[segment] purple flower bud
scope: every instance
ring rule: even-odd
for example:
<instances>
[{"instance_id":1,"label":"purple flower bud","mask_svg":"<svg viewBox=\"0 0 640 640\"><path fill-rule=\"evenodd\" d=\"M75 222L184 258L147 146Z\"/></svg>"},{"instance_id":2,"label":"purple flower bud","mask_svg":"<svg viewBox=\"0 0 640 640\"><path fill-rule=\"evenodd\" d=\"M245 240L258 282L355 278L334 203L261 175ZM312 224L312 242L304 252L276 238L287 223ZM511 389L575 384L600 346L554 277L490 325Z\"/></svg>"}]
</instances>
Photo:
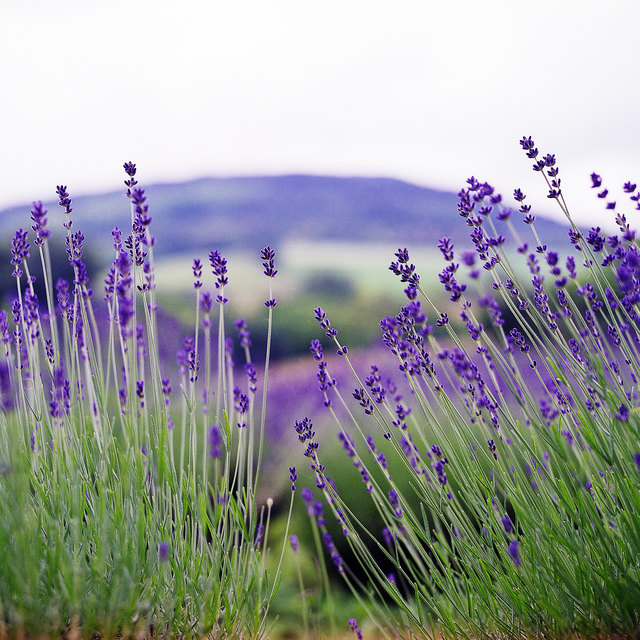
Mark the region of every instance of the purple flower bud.
<instances>
[{"instance_id":1,"label":"purple flower bud","mask_svg":"<svg viewBox=\"0 0 640 640\"><path fill-rule=\"evenodd\" d=\"M512 533L514 530L513 526L510 519L508 515L505 515L501 520L502 523L506 533Z\"/></svg>"},{"instance_id":2,"label":"purple flower bud","mask_svg":"<svg viewBox=\"0 0 640 640\"><path fill-rule=\"evenodd\" d=\"M507 550L514 563L516 567L521 567L521 560L519 552L519 542L517 539L513 539L508 546Z\"/></svg>"},{"instance_id":3,"label":"purple flower bud","mask_svg":"<svg viewBox=\"0 0 640 640\"><path fill-rule=\"evenodd\" d=\"M58 196L59 200L58 204L65 209L65 214L68 215L72 212L71 203L72 202L67 191L67 187L63 185L59 185L56 189L56 193ZM72 225L67 226L65 222L65 227L69 229Z\"/></svg>"},{"instance_id":4,"label":"purple flower bud","mask_svg":"<svg viewBox=\"0 0 640 640\"><path fill-rule=\"evenodd\" d=\"M359 629L356 618L350 618L348 621L349 628L355 633L358 640L362 640L363 636L362 631Z\"/></svg>"},{"instance_id":5,"label":"purple flower bud","mask_svg":"<svg viewBox=\"0 0 640 640\"><path fill-rule=\"evenodd\" d=\"M291 467L289 467L289 477L291 484L291 490L293 493L296 489L295 483L297 479L297 475L295 466Z\"/></svg>"},{"instance_id":6,"label":"purple flower bud","mask_svg":"<svg viewBox=\"0 0 640 640\"><path fill-rule=\"evenodd\" d=\"M124 162L123 167L128 176L133 177L136 175L136 166L134 163L130 162Z\"/></svg>"},{"instance_id":7,"label":"purple flower bud","mask_svg":"<svg viewBox=\"0 0 640 640\"><path fill-rule=\"evenodd\" d=\"M169 542L163 541L158 544L158 550L157 548L158 555L158 559L160 563L164 563L168 562L169 556Z\"/></svg>"},{"instance_id":8,"label":"purple flower bud","mask_svg":"<svg viewBox=\"0 0 640 640\"><path fill-rule=\"evenodd\" d=\"M615 417L619 420L623 422L628 422L629 418L629 409L625 404L621 404L618 409L618 412Z\"/></svg>"},{"instance_id":9,"label":"purple flower bud","mask_svg":"<svg viewBox=\"0 0 640 640\"><path fill-rule=\"evenodd\" d=\"M194 278L194 288L198 289L202 287L202 283L200 279L202 276L202 262L198 259L194 259L192 267Z\"/></svg>"}]
</instances>

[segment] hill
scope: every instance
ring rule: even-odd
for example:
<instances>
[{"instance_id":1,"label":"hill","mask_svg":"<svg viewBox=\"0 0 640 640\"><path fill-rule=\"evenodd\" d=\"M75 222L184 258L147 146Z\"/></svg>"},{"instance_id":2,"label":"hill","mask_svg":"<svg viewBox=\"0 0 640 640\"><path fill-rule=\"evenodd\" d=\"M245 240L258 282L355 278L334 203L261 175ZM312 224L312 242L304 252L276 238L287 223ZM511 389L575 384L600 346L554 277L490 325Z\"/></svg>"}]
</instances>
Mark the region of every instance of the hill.
<instances>
[{"instance_id":1,"label":"hill","mask_svg":"<svg viewBox=\"0 0 640 640\"><path fill-rule=\"evenodd\" d=\"M206 178L183 183L145 185L152 218L152 229L162 255L187 251L234 248L254 251L268 244L277 246L291 240L337 240L357 242L396 242L403 245L433 247L442 235L450 236L458 246L468 245L468 229L456 212L457 197L454 193L436 190L388 178L347 178L301 175L267 177ZM106 239L115 225L125 230L130 223L129 204L122 192L73 198L74 229L83 229L88 243L107 249ZM6 248L16 228L30 226L29 205L0 211L0 229ZM538 217L536 225L542 237L566 237L566 233L559 224ZM56 201L47 204L53 229L62 222Z\"/></svg>"}]
</instances>

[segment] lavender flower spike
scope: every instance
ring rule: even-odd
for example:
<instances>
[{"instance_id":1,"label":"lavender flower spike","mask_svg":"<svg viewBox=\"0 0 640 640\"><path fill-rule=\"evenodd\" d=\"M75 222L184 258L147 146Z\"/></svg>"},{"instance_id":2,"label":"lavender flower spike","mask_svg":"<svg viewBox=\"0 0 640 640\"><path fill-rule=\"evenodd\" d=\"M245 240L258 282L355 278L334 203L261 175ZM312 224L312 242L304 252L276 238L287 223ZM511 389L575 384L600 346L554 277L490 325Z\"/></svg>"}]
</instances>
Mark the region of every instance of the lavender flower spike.
<instances>
[{"instance_id":1,"label":"lavender flower spike","mask_svg":"<svg viewBox=\"0 0 640 640\"><path fill-rule=\"evenodd\" d=\"M513 539L508 546L507 550L514 563L516 567L521 567L521 560L519 552L519 542L517 539Z\"/></svg>"},{"instance_id":2,"label":"lavender flower spike","mask_svg":"<svg viewBox=\"0 0 640 640\"><path fill-rule=\"evenodd\" d=\"M29 258L29 249L30 243L27 242L28 231L21 229L19 229L15 234L12 240L11 254L12 256L11 263L15 268L12 274L15 278L23 274L19 268L20 264L25 260Z\"/></svg>"},{"instance_id":3,"label":"lavender flower spike","mask_svg":"<svg viewBox=\"0 0 640 640\"><path fill-rule=\"evenodd\" d=\"M358 626L357 621L355 618L350 618L348 621L349 626L351 630L355 633L358 640L362 640L363 638L363 634L361 630L360 630Z\"/></svg>"},{"instance_id":4,"label":"lavender flower spike","mask_svg":"<svg viewBox=\"0 0 640 640\"><path fill-rule=\"evenodd\" d=\"M273 278L277 274L277 270L275 268L275 263L274 261L276 252L269 246L268 246L261 250L261 259L263 260L264 274L269 277Z\"/></svg>"},{"instance_id":5,"label":"lavender flower spike","mask_svg":"<svg viewBox=\"0 0 640 640\"><path fill-rule=\"evenodd\" d=\"M158 544L158 559L160 563L164 563L168 562L169 556L169 542L163 541Z\"/></svg>"},{"instance_id":6,"label":"lavender flower spike","mask_svg":"<svg viewBox=\"0 0 640 640\"><path fill-rule=\"evenodd\" d=\"M33 208L31 212L31 216L33 223L32 228L36 234L36 238L34 242L36 246L42 246L46 239L50 237L51 233L46 227L48 221L46 217L47 211L44 207L41 201L33 203Z\"/></svg>"},{"instance_id":7,"label":"lavender flower spike","mask_svg":"<svg viewBox=\"0 0 640 640\"><path fill-rule=\"evenodd\" d=\"M210 427L208 436L209 452L209 456L212 458L221 458L223 454L223 447L222 434L219 426L215 424Z\"/></svg>"}]
</instances>

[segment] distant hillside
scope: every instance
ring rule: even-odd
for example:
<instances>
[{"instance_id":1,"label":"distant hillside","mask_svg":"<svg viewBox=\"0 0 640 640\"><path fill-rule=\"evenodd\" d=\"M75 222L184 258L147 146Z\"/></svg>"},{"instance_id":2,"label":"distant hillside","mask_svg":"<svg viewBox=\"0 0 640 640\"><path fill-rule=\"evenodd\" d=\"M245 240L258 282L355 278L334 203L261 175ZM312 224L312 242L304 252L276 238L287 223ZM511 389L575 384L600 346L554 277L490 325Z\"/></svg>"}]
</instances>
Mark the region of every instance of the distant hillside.
<instances>
[{"instance_id":1,"label":"distant hillside","mask_svg":"<svg viewBox=\"0 0 640 640\"><path fill-rule=\"evenodd\" d=\"M440 236L449 235L459 246L468 245L468 229L456 211L456 194L418 186L397 180L381 178L345 178L299 175L270 177L210 178L176 184L145 185L152 218L152 229L162 255L193 250L225 249L231 246L255 250L267 244L277 246L286 240L303 239L366 241L392 241L409 246L434 246ZM124 230L130 222L129 205L123 194L124 188L121 192L74 198L72 191L74 229L83 229L88 243L107 249L111 229L117 225ZM0 229L5 250L16 228L30 226L29 204L0 212ZM539 217L536 223L539 233L546 238L566 237L566 233L559 225ZM48 205L52 225L59 225L62 220L57 204L51 201Z\"/></svg>"}]
</instances>

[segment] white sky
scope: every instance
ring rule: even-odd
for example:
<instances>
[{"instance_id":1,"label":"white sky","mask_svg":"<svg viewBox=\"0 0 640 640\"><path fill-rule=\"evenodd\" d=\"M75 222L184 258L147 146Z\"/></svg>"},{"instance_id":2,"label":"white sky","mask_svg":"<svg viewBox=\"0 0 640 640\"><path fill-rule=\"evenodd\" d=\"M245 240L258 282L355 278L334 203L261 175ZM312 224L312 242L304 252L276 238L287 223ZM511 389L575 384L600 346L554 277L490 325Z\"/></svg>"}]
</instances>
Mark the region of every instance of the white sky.
<instances>
[{"instance_id":1,"label":"white sky","mask_svg":"<svg viewBox=\"0 0 640 640\"><path fill-rule=\"evenodd\" d=\"M20 0L0 8L0 206L52 198L57 183L68 185L72 196L121 187L123 161L136 161L142 182L175 181L208 175L271 174L290 172L389 176L456 191L470 174L491 182L506 195L519 185L542 210L551 208L540 176L534 175L517 142L523 134L533 136L542 151L557 154L567 198L578 218L603 221L607 216L589 188L589 173L598 169L613 192L627 179L640 181L640 80L640 1L590 0L518 1L432 0L259 0L108 0Z\"/></svg>"}]
</instances>

